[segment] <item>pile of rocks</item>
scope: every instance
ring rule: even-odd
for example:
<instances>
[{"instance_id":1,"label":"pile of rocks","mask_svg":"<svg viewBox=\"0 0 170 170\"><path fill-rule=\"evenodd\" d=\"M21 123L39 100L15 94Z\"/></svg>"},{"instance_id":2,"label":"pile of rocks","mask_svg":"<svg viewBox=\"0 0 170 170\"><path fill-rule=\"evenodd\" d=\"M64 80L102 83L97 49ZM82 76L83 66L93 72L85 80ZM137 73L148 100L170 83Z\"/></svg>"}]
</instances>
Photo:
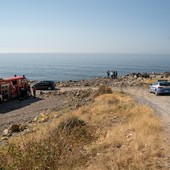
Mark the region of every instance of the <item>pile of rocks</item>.
<instances>
[{"instance_id":1,"label":"pile of rocks","mask_svg":"<svg viewBox=\"0 0 170 170\"><path fill-rule=\"evenodd\" d=\"M120 82L119 80L120 84L118 85L123 86L144 86L146 85L145 81L146 79L150 79L150 74L146 73L132 73L128 74L124 76L120 77Z\"/></svg>"},{"instance_id":2,"label":"pile of rocks","mask_svg":"<svg viewBox=\"0 0 170 170\"><path fill-rule=\"evenodd\" d=\"M75 81L70 80L65 82L57 82L57 87L97 87L101 85L111 85L111 84L114 80L116 83L117 79L113 79L115 80L109 78L101 77L97 77L92 79L87 80L83 80Z\"/></svg>"},{"instance_id":3,"label":"pile of rocks","mask_svg":"<svg viewBox=\"0 0 170 170\"><path fill-rule=\"evenodd\" d=\"M160 73L156 73L154 72L150 74L150 78L159 78L157 79L162 78L164 78L170 80L170 72L166 71L167 72Z\"/></svg>"},{"instance_id":4,"label":"pile of rocks","mask_svg":"<svg viewBox=\"0 0 170 170\"><path fill-rule=\"evenodd\" d=\"M65 108L66 106L69 107L71 109L79 108L80 107L88 103L92 98L95 92L95 91L90 88L89 89L83 90L76 90L66 91L63 93L61 94L64 95L68 98L66 99L68 99L66 103L65 104Z\"/></svg>"}]
</instances>

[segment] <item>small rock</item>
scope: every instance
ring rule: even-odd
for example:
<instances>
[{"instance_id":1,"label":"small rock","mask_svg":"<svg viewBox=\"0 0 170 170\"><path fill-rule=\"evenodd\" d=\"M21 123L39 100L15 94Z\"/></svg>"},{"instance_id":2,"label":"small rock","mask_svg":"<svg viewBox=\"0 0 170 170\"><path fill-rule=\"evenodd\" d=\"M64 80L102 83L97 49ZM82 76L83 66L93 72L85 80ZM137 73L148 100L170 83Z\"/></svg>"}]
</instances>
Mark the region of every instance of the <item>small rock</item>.
<instances>
[{"instance_id":1,"label":"small rock","mask_svg":"<svg viewBox=\"0 0 170 170\"><path fill-rule=\"evenodd\" d=\"M75 108L78 108L82 106L79 104L77 104L76 103Z\"/></svg>"},{"instance_id":2,"label":"small rock","mask_svg":"<svg viewBox=\"0 0 170 170\"><path fill-rule=\"evenodd\" d=\"M90 84L86 82L84 85L85 86L90 86Z\"/></svg>"},{"instance_id":3,"label":"small rock","mask_svg":"<svg viewBox=\"0 0 170 170\"><path fill-rule=\"evenodd\" d=\"M1 141L8 140L8 137L6 136L4 137L3 138L2 136Z\"/></svg>"},{"instance_id":4,"label":"small rock","mask_svg":"<svg viewBox=\"0 0 170 170\"><path fill-rule=\"evenodd\" d=\"M3 132L3 136L8 137L12 136L12 131L8 129L5 129Z\"/></svg>"},{"instance_id":5,"label":"small rock","mask_svg":"<svg viewBox=\"0 0 170 170\"><path fill-rule=\"evenodd\" d=\"M142 77L138 77L137 79L138 81L142 81L143 78Z\"/></svg>"},{"instance_id":6,"label":"small rock","mask_svg":"<svg viewBox=\"0 0 170 170\"><path fill-rule=\"evenodd\" d=\"M7 130L6 128L3 132L3 136L7 136L7 135L9 132L8 128Z\"/></svg>"},{"instance_id":7,"label":"small rock","mask_svg":"<svg viewBox=\"0 0 170 170\"><path fill-rule=\"evenodd\" d=\"M122 144L117 144L116 146L117 148L121 148Z\"/></svg>"},{"instance_id":8,"label":"small rock","mask_svg":"<svg viewBox=\"0 0 170 170\"><path fill-rule=\"evenodd\" d=\"M137 79L138 78L137 75L134 75L134 79Z\"/></svg>"},{"instance_id":9,"label":"small rock","mask_svg":"<svg viewBox=\"0 0 170 170\"><path fill-rule=\"evenodd\" d=\"M130 134L129 134L125 137L130 138L134 135Z\"/></svg>"},{"instance_id":10,"label":"small rock","mask_svg":"<svg viewBox=\"0 0 170 170\"><path fill-rule=\"evenodd\" d=\"M81 95L80 94L78 91L76 94L77 97Z\"/></svg>"},{"instance_id":11,"label":"small rock","mask_svg":"<svg viewBox=\"0 0 170 170\"><path fill-rule=\"evenodd\" d=\"M33 120L33 122L36 122L38 120L38 116L36 116Z\"/></svg>"},{"instance_id":12,"label":"small rock","mask_svg":"<svg viewBox=\"0 0 170 170\"><path fill-rule=\"evenodd\" d=\"M35 122L40 122L38 123L45 122L48 120L48 115L44 113L41 113L32 120Z\"/></svg>"}]
</instances>

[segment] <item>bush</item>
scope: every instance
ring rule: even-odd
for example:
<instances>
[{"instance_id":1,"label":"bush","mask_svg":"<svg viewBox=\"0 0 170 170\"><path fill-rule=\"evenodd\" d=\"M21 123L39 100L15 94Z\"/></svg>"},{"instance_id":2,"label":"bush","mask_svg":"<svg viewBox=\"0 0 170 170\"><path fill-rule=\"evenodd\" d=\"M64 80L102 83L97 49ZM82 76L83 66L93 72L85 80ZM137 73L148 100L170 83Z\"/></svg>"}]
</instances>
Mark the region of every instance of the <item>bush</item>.
<instances>
[{"instance_id":1,"label":"bush","mask_svg":"<svg viewBox=\"0 0 170 170\"><path fill-rule=\"evenodd\" d=\"M61 122L56 130L52 130L54 131L52 133L56 135L54 136L59 136L62 140L63 138L63 142L67 142L70 141L70 143L74 143L74 147L76 145L83 145L88 143L93 140L94 136L93 138L94 132L93 134L94 128L91 127L87 125L84 121L79 119L80 118L75 117L71 117L66 120Z\"/></svg>"},{"instance_id":2,"label":"bush","mask_svg":"<svg viewBox=\"0 0 170 170\"><path fill-rule=\"evenodd\" d=\"M86 125L86 123L82 120L81 120L76 117L72 117L64 121L59 124L58 129L68 133L69 132L75 129L76 128L80 128Z\"/></svg>"},{"instance_id":3,"label":"bush","mask_svg":"<svg viewBox=\"0 0 170 170\"><path fill-rule=\"evenodd\" d=\"M101 85L94 95L94 97L96 97L103 94L109 94L113 93L113 92L111 88L111 87L105 85Z\"/></svg>"}]
</instances>

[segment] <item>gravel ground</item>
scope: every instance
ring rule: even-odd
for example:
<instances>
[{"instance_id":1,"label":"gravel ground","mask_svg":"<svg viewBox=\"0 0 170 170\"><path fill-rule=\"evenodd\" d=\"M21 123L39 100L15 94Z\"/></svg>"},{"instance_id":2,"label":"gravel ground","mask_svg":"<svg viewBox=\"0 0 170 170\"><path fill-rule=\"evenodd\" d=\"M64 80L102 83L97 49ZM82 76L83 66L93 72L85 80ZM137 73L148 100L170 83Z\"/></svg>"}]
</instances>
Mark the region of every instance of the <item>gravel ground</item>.
<instances>
[{"instance_id":1,"label":"gravel ground","mask_svg":"<svg viewBox=\"0 0 170 170\"><path fill-rule=\"evenodd\" d=\"M38 94L37 98L30 97L26 100L24 100L19 103L15 100L10 101L3 103L0 104L0 135L4 129L9 127L12 124L24 123L32 121L34 118L42 112L46 111L50 111L58 107L63 106L66 99L64 96L52 96L44 98L39 95Z\"/></svg>"}]
</instances>

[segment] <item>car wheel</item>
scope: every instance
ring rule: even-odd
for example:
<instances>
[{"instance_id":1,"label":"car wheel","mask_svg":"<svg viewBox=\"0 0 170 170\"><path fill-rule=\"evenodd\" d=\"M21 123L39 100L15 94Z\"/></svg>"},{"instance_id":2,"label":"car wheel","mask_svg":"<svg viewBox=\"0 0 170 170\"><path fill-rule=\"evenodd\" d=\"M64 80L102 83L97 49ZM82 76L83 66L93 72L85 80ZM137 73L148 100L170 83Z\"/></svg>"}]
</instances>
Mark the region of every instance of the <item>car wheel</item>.
<instances>
[{"instance_id":1,"label":"car wheel","mask_svg":"<svg viewBox=\"0 0 170 170\"><path fill-rule=\"evenodd\" d=\"M152 93L151 89L149 87L149 93Z\"/></svg>"},{"instance_id":2,"label":"car wheel","mask_svg":"<svg viewBox=\"0 0 170 170\"><path fill-rule=\"evenodd\" d=\"M48 87L48 90L51 90L51 87Z\"/></svg>"},{"instance_id":3,"label":"car wheel","mask_svg":"<svg viewBox=\"0 0 170 170\"><path fill-rule=\"evenodd\" d=\"M156 91L155 90L155 95L158 96L160 94Z\"/></svg>"}]
</instances>

